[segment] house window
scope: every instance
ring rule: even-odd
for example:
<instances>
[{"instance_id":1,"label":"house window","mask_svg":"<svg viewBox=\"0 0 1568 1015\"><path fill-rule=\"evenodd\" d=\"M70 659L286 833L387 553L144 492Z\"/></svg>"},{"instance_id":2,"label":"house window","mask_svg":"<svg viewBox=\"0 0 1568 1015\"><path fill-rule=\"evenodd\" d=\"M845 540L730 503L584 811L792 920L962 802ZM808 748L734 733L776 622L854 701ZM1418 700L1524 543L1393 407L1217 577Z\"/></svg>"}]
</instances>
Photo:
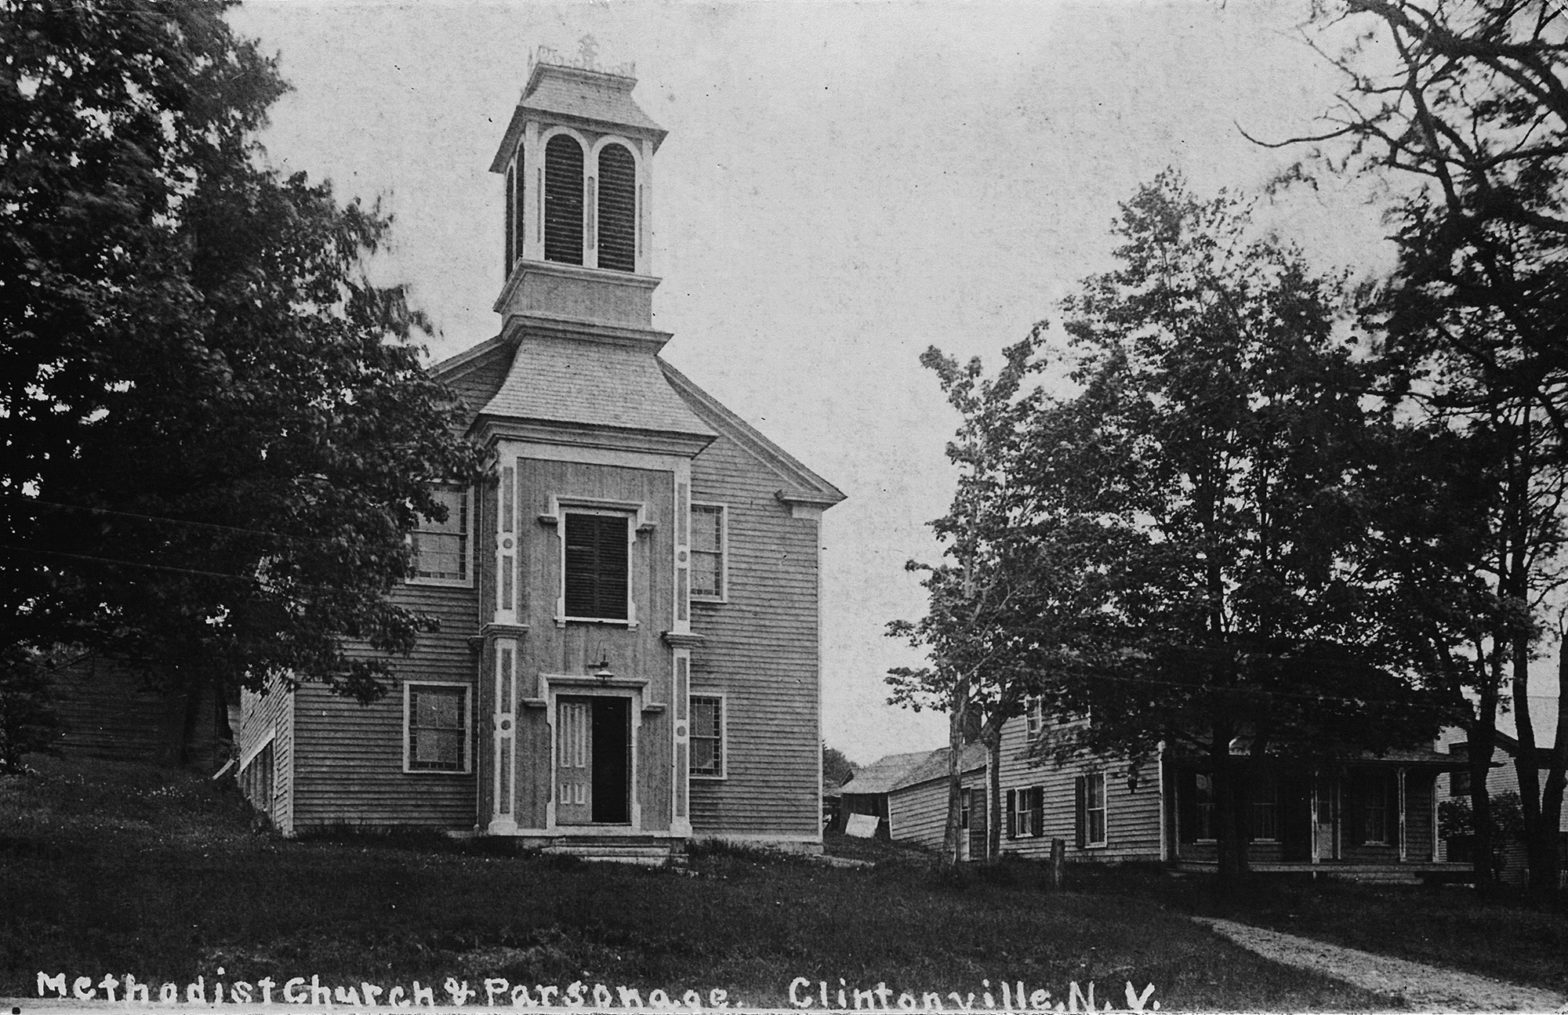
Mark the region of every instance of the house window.
<instances>
[{"instance_id":1,"label":"house window","mask_svg":"<svg viewBox=\"0 0 1568 1015\"><path fill-rule=\"evenodd\" d=\"M470 551L470 510L469 495L467 489L441 488L433 491L434 500L446 508L446 520L438 522L421 514L411 535L411 543L415 558L413 580L432 584L467 585L471 584Z\"/></svg>"},{"instance_id":2,"label":"house window","mask_svg":"<svg viewBox=\"0 0 1568 1015\"><path fill-rule=\"evenodd\" d=\"M1361 807L1360 822L1361 842L1365 844L1389 844L1393 838L1390 831L1392 780L1388 773L1368 773L1361 783Z\"/></svg>"},{"instance_id":3,"label":"house window","mask_svg":"<svg viewBox=\"0 0 1568 1015\"><path fill-rule=\"evenodd\" d=\"M1008 833L1011 838L1030 836L1037 837L1043 835L1043 788L1039 787L1014 789L1008 792Z\"/></svg>"},{"instance_id":4,"label":"house window","mask_svg":"<svg viewBox=\"0 0 1568 1015\"><path fill-rule=\"evenodd\" d=\"M1104 772L1096 772L1085 776L1086 846L1104 846L1107 841L1107 814Z\"/></svg>"},{"instance_id":5,"label":"house window","mask_svg":"<svg viewBox=\"0 0 1568 1015\"><path fill-rule=\"evenodd\" d=\"M405 682L405 772L469 772L469 688L461 684Z\"/></svg>"},{"instance_id":6,"label":"house window","mask_svg":"<svg viewBox=\"0 0 1568 1015\"><path fill-rule=\"evenodd\" d=\"M693 695L691 699L690 771L693 776L724 777L724 702L722 697Z\"/></svg>"},{"instance_id":7,"label":"house window","mask_svg":"<svg viewBox=\"0 0 1568 1015\"><path fill-rule=\"evenodd\" d=\"M1251 837L1256 840L1275 840L1279 839L1278 826L1278 786L1273 776L1260 774L1254 778L1252 789L1252 799L1250 807L1250 826Z\"/></svg>"},{"instance_id":8,"label":"house window","mask_svg":"<svg viewBox=\"0 0 1568 1015\"><path fill-rule=\"evenodd\" d=\"M1453 797L1468 797L1471 793L1471 774L1467 769L1450 772L1449 782L1449 795ZM1468 757L1468 744L1450 744L1447 751L1451 755Z\"/></svg>"},{"instance_id":9,"label":"house window","mask_svg":"<svg viewBox=\"0 0 1568 1015\"><path fill-rule=\"evenodd\" d=\"M564 606L567 619L624 621L628 619L629 566L629 516L622 513L568 511L564 519Z\"/></svg>"},{"instance_id":10,"label":"house window","mask_svg":"<svg viewBox=\"0 0 1568 1015\"><path fill-rule=\"evenodd\" d=\"M969 829L970 819L970 814L972 802L972 795L971 791L967 789L962 789L960 793L959 827L965 829Z\"/></svg>"},{"instance_id":11,"label":"house window","mask_svg":"<svg viewBox=\"0 0 1568 1015\"><path fill-rule=\"evenodd\" d=\"M1036 695L1031 695L1026 700L1026 733L1031 742L1039 735L1043 728L1044 720L1044 706L1043 697Z\"/></svg>"},{"instance_id":12,"label":"house window","mask_svg":"<svg viewBox=\"0 0 1568 1015\"><path fill-rule=\"evenodd\" d=\"M707 599L723 599L727 594L726 571L726 514L723 505L694 504L691 509L691 594L695 597Z\"/></svg>"},{"instance_id":13,"label":"house window","mask_svg":"<svg viewBox=\"0 0 1568 1015\"><path fill-rule=\"evenodd\" d=\"M1215 840L1215 807L1216 803L1214 782L1212 774L1199 772L1194 774L1193 786L1194 796L1194 805L1193 809L1194 821L1193 836L1199 840Z\"/></svg>"}]
</instances>

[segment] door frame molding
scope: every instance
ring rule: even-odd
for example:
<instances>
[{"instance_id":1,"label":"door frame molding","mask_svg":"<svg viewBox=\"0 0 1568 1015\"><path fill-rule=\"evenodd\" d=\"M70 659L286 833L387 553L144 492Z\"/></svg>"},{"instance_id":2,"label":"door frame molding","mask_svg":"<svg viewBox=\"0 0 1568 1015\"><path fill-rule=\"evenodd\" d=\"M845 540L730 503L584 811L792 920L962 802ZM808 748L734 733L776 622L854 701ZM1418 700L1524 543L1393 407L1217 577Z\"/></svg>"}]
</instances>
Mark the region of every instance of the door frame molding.
<instances>
[{"instance_id":1,"label":"door frame molding","mask_svg":"<svg viewBox=\"0 0 1568 1015\"><path fill-rule=\"evenodd\" d=\"M638 755L642 721L643 698L647 680L619 677L602 678L578 674L541 674L540 676L547 707L545 711L550 743L545 828L545 833L629 835L642 835ZM628 784L630 825L558 824L556 816L556 795L558 732L557 727L559 699L563 695L570 697L606 697L627 699L629 703Z\"/></svg>"}]
</instances>

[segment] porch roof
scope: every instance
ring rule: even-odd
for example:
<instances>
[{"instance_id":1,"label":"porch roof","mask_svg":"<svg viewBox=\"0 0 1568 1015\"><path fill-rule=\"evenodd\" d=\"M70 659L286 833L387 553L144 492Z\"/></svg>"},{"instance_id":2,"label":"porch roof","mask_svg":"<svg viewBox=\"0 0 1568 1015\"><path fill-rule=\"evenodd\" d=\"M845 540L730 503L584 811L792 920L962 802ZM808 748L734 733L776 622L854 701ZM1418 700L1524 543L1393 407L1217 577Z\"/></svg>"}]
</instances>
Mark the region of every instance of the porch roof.
<instances>
[{"instance_id":1,"label":"porch roof","mask_svg":"<svg viewBox=\"0 0 1568 1015\"><path fill-rule=\"evenodd\" d=\"M1282 750L1265 752L1263 760L1273 765L1294 767L1397 766L1426 768L1436 770L1460 770L1467 766L1466 758L1438 751L1429 747L1393 748L1380 753L1369 751L1335 754L1315 754L1308 752L1290 752L1288 747ZM1252 748L1251 737L1239 737L1231 743L1231 757L1250 757ZM1203 767L1208 759L1201 754L1180 754L1174 756L1178 762L1195 767Z\"/></svg>"}]
</instances>

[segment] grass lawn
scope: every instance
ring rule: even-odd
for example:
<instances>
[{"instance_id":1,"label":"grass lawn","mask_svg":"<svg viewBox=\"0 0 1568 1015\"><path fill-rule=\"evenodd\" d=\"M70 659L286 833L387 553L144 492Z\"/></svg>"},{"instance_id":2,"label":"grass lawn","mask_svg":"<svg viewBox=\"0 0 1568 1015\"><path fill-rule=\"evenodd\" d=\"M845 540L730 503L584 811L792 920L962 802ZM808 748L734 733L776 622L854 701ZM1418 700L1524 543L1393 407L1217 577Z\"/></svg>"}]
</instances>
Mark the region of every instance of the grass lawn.
<instances>
[{"instance_id":1,"label":"grass lawn","mask_svg":"<svg viewBox=\"0 0 1568 1015\"><path fill-rule=\"evenodd\" d=\"M819 981L869 989L884 981L893 991L928 992L974 992L980 1008L988 979L998 1004L1003 979L1065 1000L1071 982L1097 984L1099 997L1123 1006L1125 981L1152 985L1163 1010L1349 1010L1390 1007L1387 999L1251 956L1149 897L1109 889L1052 895L1039 887L1033 867L1006 865L984 877L943 880L919 854L887 849L876 867L843 869L737 851L700 851L686 872L643 870L494 852L485 845L424 838L294 842L254 832L236 795L194 777L127 765L45 760L40 774L0 778L0 996L35 997L37 973L189 983L320 977L323 983L397 985L504 977L512 985L598 983L671 991L726 989L731 1004L788 1007L790 982L803 977L816 1001Z\"/></svg>"}]
</instances>

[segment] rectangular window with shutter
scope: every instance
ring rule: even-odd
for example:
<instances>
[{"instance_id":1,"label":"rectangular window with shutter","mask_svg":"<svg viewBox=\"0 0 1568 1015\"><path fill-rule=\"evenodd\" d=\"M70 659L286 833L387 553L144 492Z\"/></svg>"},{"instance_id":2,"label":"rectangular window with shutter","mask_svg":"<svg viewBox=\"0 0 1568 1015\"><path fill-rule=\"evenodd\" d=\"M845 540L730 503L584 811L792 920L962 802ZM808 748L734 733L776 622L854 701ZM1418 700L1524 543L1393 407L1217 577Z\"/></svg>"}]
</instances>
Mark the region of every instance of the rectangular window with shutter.
<instances>
[{"instance_id":1,"label":"rectangular window with shutter","mask_svg":"<svg viewBox=\"0 0 1568 1015\"><path fill-rule=\"evenodd\" d=\"M564 587L565 617L569 620L602 620L623 621L628 619L631 517L624 513L569 511L564 515Z\"/></svg>"},{"instance_id":2,"label":"rectangular window with shutter","mask_svg":"<svg viewBox=\"0 0 1568 1015\"><path fill-rule=\"evenodd\" d=\"M408 682L404 684L405 772L467 773L471 766L469 729L470 725L469 687L463 684Z\"/></svg>"},{"instance_id":3,"label":"rectangular window with shutter","mask_svg":"<svg viewBox=\"0 0 1568 1015\"><path fill-rule=\"evenodd\" d=\"M1029 789L1019 789L1011 791L1015 797L1013 832L1013 837L1022 837L1036 834L1034 830L1038 813L1035 809L1036 799L1035 791Z\"/></svg>"}]
</instances>

